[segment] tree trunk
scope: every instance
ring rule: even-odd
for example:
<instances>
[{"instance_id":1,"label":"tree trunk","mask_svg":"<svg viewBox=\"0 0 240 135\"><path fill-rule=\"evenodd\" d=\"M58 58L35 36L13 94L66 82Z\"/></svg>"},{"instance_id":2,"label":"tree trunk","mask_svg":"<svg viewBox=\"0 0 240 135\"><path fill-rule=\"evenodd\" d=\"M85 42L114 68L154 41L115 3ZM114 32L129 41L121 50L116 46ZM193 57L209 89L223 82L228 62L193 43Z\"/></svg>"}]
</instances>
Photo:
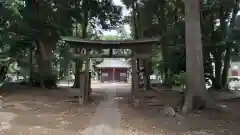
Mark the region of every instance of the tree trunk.
<instances>
[{"instance_id":1,"label":"tree trunk","mask_svg":"<svg viewBox=\"0 0 240 135\"><path fill-rule=\"evenodd\" d=\"M37 43L38 47L36 55L38 52L38 60L37 60L40 78L40 86L44 88L44 87L49 88L57 87L56 86L56 79L54 75L52 73L52 55L53 57L52 50L52 46L48 44L44 44L44 43L40 41Z\"/></svg>"},{"instance_id":2,"label":"tree trunk","mask_svg":"<svg viewBox=\"0 0 240 135\"><path fill-rule=\"evenodd\" d=\"M81 60L76 60L75 63L75 71L74 76L75 76L73 88L80 88L80 72L81 66L82 64L80 63L82 63ZM75 27L75 36L79 36L78 33L78 24L76 20L75 24L76 22ZM79 49L77 48L75 48L75 53L80 53Z\"/></svg>"},{"instance_id":3,"label":"tree trunk","mask_svg":"<svg viewBox=\"0 0 240 135\"><path fill-rule=\"evenodd\" d=\"M222 81L222 75L221 77L222 73L222 50L219 50L222 48L216 48L216 51L213 55L215 63L215 78L213 82L213 88L217 89L221 89L222 87L221 83L222 85L221 79Z\"/></svg>"},{"instance_id":4,"label":"tree trunk","mask_svg":"<svg viewBox=\"0 0 240 135\"><path fill-rule=\"evenodd\" d=\"M149 81L150 74L149 69L150 71L150 64L148 59L144 59L143 62L144 69L143 73L144 81L144 88L147 90L151 89L150 88L150 79Z\"/></svg>"},{"instance_id":5,"label":"tree trunk","mask_svg":"<svg viewBox=\"0 0 240 135\"><path fill-rule=\"evenodd\" d=\"M160 16L159 20L161 29L161 33L162 37L161 42L162 58L162 59L164 63L163 62L164 76L164 85L168 87L171 87L171 83L169 75L168 58L168 49L166 43L166 39L165 35L167 32L167 25L165 19L164 19L166 15L165 16L165 11L166 1L164 0L162 0L160 6L161 6L160 9L160 13L159 11Z\"/></svg>"},{"instance_id":6,"label":"tree trunk","mask_svg":"<svg viewBox=\"0 0 240 135\"><path fill-rule=\"evenodd\" d=\"M134 37L135 41L137 39L139 39L139 32L138 25L139 27L138 23L138 19L137 21L138 17L138 13L136 12L139 11L135 8L137 8L136 4L137 6L137 0L133 0L132 3L132 15L133 19L134 33Z\"/></svg>"},{"instance_id":7,"label":"tree trunk","mask_svg":"<svg viewBox=\"0 0 240 135\"><path fill-rule=\"evenodd\" d=\"M185 0L185 33L186 55L186 66L187 88L183 107L182 108L182 112L186 114L193 109L198 109L206 106L207 96L207 94L205 88L204 74L203 61L203 54L201 38L200 19L200 1L198 0Z\"/></svg>"},{"instance_id":8,"label":"tree trunk","mask_svg":"<svg viewBox=\"0 0 240 135\"><path fill-rule=\"evenodd\" d=\"M134 31L134 38L135 40L139 39L141 35L140 24L140 17L138 4L138 0L133 0L132 3L132 12L133 10L132 15L133 15ZM138 57L137 60L137 71L139 77L140 75L140 63L141 61Z\"/></svg>"},{"instance_id":9,"label":"tree trunk","mask_svg":"<svg viewBox=\"0 0 240 135\"><path fill-rule=\"evenodd\" d=\"M8 69L10 63L6 65L4 65L1 67L0 68L0 83L3 83L6 78L7 73Z\"/></svg>"},{"instance_id":10,"label":"tree trunk","mask_svg":"<svg viewBox=\"0 0 240 135\"><path fill-rule=\"evenodd\" d=\"M38 46L35 52L36 58L36 62L38 66L37 69L38 69L37 72L38 72L36 75L36 73L31 77L33 78L29 78L35 83L32 83L33 86L40 86L41 88L45 88L43 74L43 61L42 63L43 59L42 61L43 58L41 56L39 47Z\"/></svg>"},{"instance_id":11,"label":"tree trunk","mask_svg":"<svg viewBox=\"0 0 240 135\"><path fill-rule=\"evenodd\" d=\"M222 84L224 87L225 88L227 87L227 83L228 73L230 67L230 63L232 54L232 46L231 48L232 43L231 43L227 46L225 55L224 60L224 64L222 76ZM236 25L236 17L239 10L239 0L236 0L234 4L234 7L232 12L232 16L231 20L230 25L231 30L233 30Z\"/></svg>"},{"instance_id":12,"label":"tree trunk","mask_svg":"<svg viewBox=\"0 0 240 135\"><path fill-rule=\"evenodd\" d=\"M223 87L226 88L227 88L227 84L228 72L230 67L231 53L231 47L227 47L225 54L224 61L224 65L222 75L222 82L221 82Z\"/></svg>"},{"instance_id":13,"label":"tree trunk","mask_svg":"<svg viewBox=\"0 0 240 135\"><path fill-rule=\"evenodd\" d=\"M29 80L28 81L29 85L32 85L32 81L31 77L32 79L33 69L33 62L32 57L33 59L33 52L32 54L33 50L33 46L30 46L29 51L29 55L28 53L29 57L29 66L30 64L29 71Z\"/></svg>"},{"instance_id":14,"label":"tree trunk","mask_svg":"<svg viewBox=\"0 0 240 135\"><path fill-rule=\"evenodd\" d=\"M147 81L146 79L147 83L146 81L147 85L147 89L150 89L151 85L150 77L152 70L152 62L150 61L148 61L147 65L148 65L146 69L146 73L147 79L146 77Z\"/></svg>"},{"instance_id":15,"label":"tree trunk","mask_svg":"<svg viewBox=\"0 0 240 135\"><path fill-rule=\"evenodd\" d=\"M137 30L138 33L137 34L139 39L142 35L141 25L140 14L139 9L138 0L134 0L136 1L133 3L135 3L135 7L136 19L136 23L138 31Z\"/></svg>"},{"instance_id":16,"label":"tree trunk","mask_svg":"<svg viewBox=\"0 0 240 135\"><path fill-rule=\"evenodd\" d=\"M81 35L83 39L87 38L87 29L88 25L89 11L89 4L87 0L85 0L83 1L84 9L84 15L83 22L81 26L82 26L82 35ZM72 87L76 88L80 88L80 70L82 67L83 62L81 60L77 60L76 62L75 69L75 75L74 86Z\"/></svg>"},{"instance_id":17,"label":"tree trunk","mask_svg":"<svg viewBox=\"0 0 240 135\"><path fill-rule=\"evenodd\" d=\"M75 75L74 73L75 76L73 88L80 88L80 72L82 69L82 64L83 64L82 60L77 60L75 66Z\"/></svg>"}]
</instances>

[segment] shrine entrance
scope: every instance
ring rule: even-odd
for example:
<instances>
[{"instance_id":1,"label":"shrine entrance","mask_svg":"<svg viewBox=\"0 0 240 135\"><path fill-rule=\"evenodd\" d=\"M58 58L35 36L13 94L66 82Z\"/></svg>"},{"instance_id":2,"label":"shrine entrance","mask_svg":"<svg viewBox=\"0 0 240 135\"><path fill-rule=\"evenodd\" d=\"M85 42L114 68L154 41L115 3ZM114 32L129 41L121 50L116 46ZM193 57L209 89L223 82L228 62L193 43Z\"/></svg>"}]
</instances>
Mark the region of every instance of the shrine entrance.
<instances>
[{"instance_id":1,"label":"shrine entrance","mask_svg":"<svg viewBox=\"0 0 240 135\"><path fill-rule=\"evenodd\" d=\"M99 78L101 82L127 82L128 80L128 73L131 66L125 61L122 61L118 59L112 58L105 58L100 64L96 65L96 69L97 68L99 72L100 70Z\"/></svg>"},{"instance_id":2,"label":"shrine entrance","mask_svg":"<svg viewBox=\"0 0 240 135\"><path fill-rule=\"evenodd\" d=\"M140 88L140 67L140 62L144 63L144 73L143 77L144 83L144 88L147 89L149 85L150 66L149 62L151 61L152 47L157 44L160 40L160 38L151 38L136 40L113 40L115 41L107 40L84 40L78 37L70 36L71 37L65 36L60 38L62 39L62 40L69 44L72 50L74 50L74 53L72 57L73 60L77 61L81 60L84 65L84 69L83 71L79 73L80 79L79 102L81 104L85 103L90 99L91 89L91 76L89 70L89 64L90 58L131 58L131 67L132 81L131 79L132 84L131 95L130 100L133 101L134 100L136 95ZM113 49L129 49L131 50L131 54L127 55L119 54L113 54ZM100 50L102 49L109 49L109 53L108 54L92 53L91 49L92 50Z\"/></svg>"}]
</instances>

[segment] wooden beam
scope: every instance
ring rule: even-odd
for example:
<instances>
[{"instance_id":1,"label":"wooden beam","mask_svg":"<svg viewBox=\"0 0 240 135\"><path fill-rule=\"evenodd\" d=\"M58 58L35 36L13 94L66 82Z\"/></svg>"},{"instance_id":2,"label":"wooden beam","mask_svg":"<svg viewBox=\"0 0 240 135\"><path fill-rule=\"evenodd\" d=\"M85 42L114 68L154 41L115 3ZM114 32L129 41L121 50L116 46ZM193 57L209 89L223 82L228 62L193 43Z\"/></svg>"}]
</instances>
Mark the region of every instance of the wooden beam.
<instances>
[{"instance_id":1,"label":"wooden beam","mask_svg":"<svg viewBox=\"0 0 240 135\"><path fill-rule=\"evenodd\" d=\"M132 55L111 55L113 56L109 55L96 54L86 55L78 54L74 54L72 57L72 59L81 59L96 58L132 58ZM151 54L136 54L135 57L144 59L152 57L151 56Z\"/></svg>"},{"instance_id":2,"label":"wooden beam","mask_svg":"<svg viewBox=\"0 0 240 135\"><path fill-rule=\"evenodd\" d=\"M105 40L84 40L78 37L72 37L74 36L69 37L65 36L62 36L61 39L66 42L70 44L71 46L85 48L96 48L107 49L112 48L116 49L120 48L131 49L142 47L140 48L146 48L146 49L155 44L158 44L160 40L160 37L151 38L135 40L111 40L113 41Z\"/></svg>"}]
</instances>

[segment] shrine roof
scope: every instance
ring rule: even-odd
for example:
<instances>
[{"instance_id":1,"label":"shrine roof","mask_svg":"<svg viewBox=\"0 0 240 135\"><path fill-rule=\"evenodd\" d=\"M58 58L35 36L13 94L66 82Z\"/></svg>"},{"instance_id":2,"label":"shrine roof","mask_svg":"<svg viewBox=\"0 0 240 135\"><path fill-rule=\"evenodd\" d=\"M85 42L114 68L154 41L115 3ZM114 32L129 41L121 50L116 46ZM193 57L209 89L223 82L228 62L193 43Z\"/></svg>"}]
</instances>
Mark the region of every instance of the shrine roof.
<instances>
[{"instance_id":1,"label":"shrine roof","mask_svg":"<svg viewBox=\"0 0 240 135\"><path fill-rule=\"evenodd\" d=\"M105 58L102 63L101 63L97 65L95 65L99 68L128 68L131 66L129 64L123 61L122 61L119 59Z\"/></svg>"},{"instance_id":2,"label":"shrine roof","mask_svg":"<svg viewBox=\"0 0 240 135\"><path fill-rule=\"evenodd\" d=\"M160 40L160 38L159 37L149 38L134 40L91 40L81 39L80 37L72 36L62 36L61 39L66 42L76 46L81 46L98 47L108 48L115 47L125 47L129 46L144 45L153 45L159 42Z\"/></svg>"}]
</instances>

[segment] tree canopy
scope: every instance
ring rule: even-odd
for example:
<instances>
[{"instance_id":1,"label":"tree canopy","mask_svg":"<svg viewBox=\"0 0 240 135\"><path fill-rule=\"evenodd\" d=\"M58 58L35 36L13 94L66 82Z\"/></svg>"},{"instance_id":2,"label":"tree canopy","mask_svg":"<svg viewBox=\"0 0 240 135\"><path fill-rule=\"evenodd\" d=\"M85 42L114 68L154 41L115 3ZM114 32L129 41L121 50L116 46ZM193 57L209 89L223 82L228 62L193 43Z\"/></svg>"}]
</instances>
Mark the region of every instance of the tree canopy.
<instances>
[{"instance_id":1,"label":"tree canopy","mask_svg":"<svg viewBox=\"0 0 240 135\"><path fill-rule=\"evenodd\" d=\"M189 1L177 0L122 0L123 4L130 10L130 16L122 17L122 7L115 5L112 0L56 0L1 0L0 5L0 54L4 59L9 57L20 64L19 66L27 70L30 80L35 80L36 85L52 88L56 83L57 79L62 78L70 70L75 71L76 78L74 86L79 87L79 80L78 75L82 68L82 61L71 61L70 57L73 51L77 52L78 50L71 50L68 45L60 41L60 36L77 36L83 39L102 39L101 30L106 30L117 29L119 32L117 36L105 36L104 40L115 39L135 39L148 37L161 36L161 41L152 51L153 56L151 62L152 68L154 72L161 75L164 79L164 85L170 87L174 84L176 78L182 78L178 75L185 75L187 68L185 63L189 61L189 56L186 50L187 43L186 30L186 6ZM205 80L210 79L213 85L212 87L219 90L227 87L231 59L239 57L239 20L238 16L239 8L239 0L233 0L224 1L218 0L204 0L206 1L195 0L195 4L199 4L199 11L200 34L202 49L203 67ZM125 23L130 26L132 35L129 36L122 28ZM2 71L4 79L6 72L5 68L12 62L3 62ZM102 50L90 50L98 53ZM191 13L191 19L196 19ZM75 66L70 66L70 63L75 63ZM191 36L197 33L193 31Z\"/></svg>"}]
</instances>

